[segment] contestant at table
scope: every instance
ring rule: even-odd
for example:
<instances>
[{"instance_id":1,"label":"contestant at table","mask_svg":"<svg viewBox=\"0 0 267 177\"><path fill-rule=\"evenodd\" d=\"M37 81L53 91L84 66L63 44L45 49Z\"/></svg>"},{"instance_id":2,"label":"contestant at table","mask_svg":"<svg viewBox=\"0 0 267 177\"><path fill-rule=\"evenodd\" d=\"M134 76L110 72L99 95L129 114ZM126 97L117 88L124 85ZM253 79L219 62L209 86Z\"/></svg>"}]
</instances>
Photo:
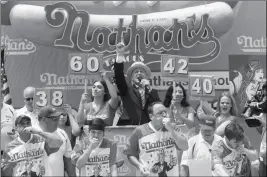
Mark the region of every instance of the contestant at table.
<instances>
[{"instance_id":1,"label":"contestant at table","mask_svg":"<svg viewBox=\"0 0 267 177\"><path fill-rule=\"evenodd\" d=\"M212 170L213 176L240 176L247 177L251 176L251 165L250 161L254 161L258 159L258 154L256 150L251 146L249 139L245 137L243 128L237 123L232 122L226 126L224 134L225 135L223 139L217 143L212 147Z\"/></svg>"},{"instance_id":2,"label":"contestant at table","mask_svg":"<svg viewBox=\"0 0 267 177\"><path fill-rule=\"evenodd\" d=\"M114 66L115 77L115 81L121 96L124 108L127 110L128 115L130 119L128 123L130 125L139 125L147 123L150 121L149 116L147 112L148 106L154 102L160 101L157 90L151 88L150 84L149 79L151 75L151 69L142 62L134 62L131 66L127 71L126 76L127 74L127 81L124 75L124 66L123 62L126 61L124 55L126 51L125 43L121 42L117 46L117 57Z\"/></svg>"},{"instance_id":3,"label":"contestant at table","mask_svg":"<svg viewBox=\"0 0 267 177\"><path fill-rule=\"evenodd\" d=\"M49 156L58 151L63 142L59 137L52 133L42 131L34 127L32 127L31 118L25 115L21 115L16 118L15 123L15 128L19 136L15 139L8 145L6 150L4 153L2 162L1 167L1 172L2 172L1 176L53 176L51 168L49 162Z\"/></svg>"},{"instance_id":4,"label":"contestant at table","mask_svg":"<svg viewBox=\"0 0 267 177\"><path fill-rule=\"evenodd\" d=\"M115 142L109 140L104 137L105 131L105 122L99 118L95 118L89 122L89 131L85 133L87 133L89 137L81 137L77 140L73 151L72 158L72 163L78 168L80 172L80 176L110 176L117 177L117 150L117 146Z\"/></svg>"},{"instance_id":5,"label":"contestant at table","mask_svg":"<svg viewBox=\"0 0 267 177\"><path fill-rule=\"evenodd\" d=\"M200 126L200 133L190 138L188 142L189 146L188 150L184 152L183 153L182 157L182 161L180 165L180 175L181 177L185 177L190 176L189 171L190 166L189 161L190 160L206 160L211 161L211 152L212 146L213 146L223 138L215 134L216 124L216 122L213 116L211 116L207 115L201 119ZM206 169L202 169L200 170L204 170Z\"/></svg>"},{"instance_id":6,"label":"contestant at table","mask_svg":"<svg viewBox=\"0 0 267 177\"><path fill-rule=\"evenodd\" d=\"M151 120L150 122L139 126L135 129L132 135L129 140L129 144L127 148L124 152L127 156L131 164L135 166L140 173L144 176L171 176L179 176L178 154L177 150L184 151L188 149L188 143L186 138L176 131L174 129L168 114L167 109L161 102L155 102L148 108L148 112Z\"/></svg>"}]
</instances>

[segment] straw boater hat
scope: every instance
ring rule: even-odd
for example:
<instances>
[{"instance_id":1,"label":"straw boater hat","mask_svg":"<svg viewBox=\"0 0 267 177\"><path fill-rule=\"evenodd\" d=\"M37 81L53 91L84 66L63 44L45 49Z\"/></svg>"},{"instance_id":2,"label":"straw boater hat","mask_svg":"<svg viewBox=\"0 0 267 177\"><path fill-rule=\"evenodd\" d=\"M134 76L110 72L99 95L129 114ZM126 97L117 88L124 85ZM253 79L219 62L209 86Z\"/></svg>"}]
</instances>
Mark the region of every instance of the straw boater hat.
<instances>
[{"instance_id":1,"label":"straw boater hat","mask_svg":"<svg viewBox=\"0 0 267 177\"><path fill-rule=\"evenodd\" d=\"M151 75L151 71L150 68L143 63L141 62L134 62L131 66L127 71L126 73L128 80L131 80L131 77L134 70L140 68L144 70L146 74L146 75L148 79Z\"/></svg>"}]
</instances>

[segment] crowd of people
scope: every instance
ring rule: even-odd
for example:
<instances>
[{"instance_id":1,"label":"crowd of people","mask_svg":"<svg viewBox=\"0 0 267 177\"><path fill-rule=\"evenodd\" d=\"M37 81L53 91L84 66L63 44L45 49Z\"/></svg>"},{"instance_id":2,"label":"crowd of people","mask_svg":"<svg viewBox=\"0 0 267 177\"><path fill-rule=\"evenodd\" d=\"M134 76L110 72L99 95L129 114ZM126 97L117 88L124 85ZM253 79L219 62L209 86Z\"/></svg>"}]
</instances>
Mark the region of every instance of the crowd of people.
<instances>
[{"instance_id":1,"label":"crowd of people","mask_svg":"<svg viewBox=\"0 0 267 177\"><path fill-rule=\"evenodd\" d=\"M201 170L210 170L213 176L266 176L266 82L262 87L263 96L261 100L249 103L249 108L258 113L246 118L247 124L252 128L257 128L261 142L260 152L256 150L247 138L246 133L237 121L238 110L233 96L229 92L225 92L220 95L215 111L206 101L200 101L200 108L196 112L187 100L187 94L182 84L176 83L168 88L164 100L160 100L157 90L151 88L149 80L151 73L151 69L141 62L135 62L124 74L125 46L122 42L117 45L117 57L115 62L113 75L109 76L107 72L102 73L102 80L94 83L91 90L85 89L85 93L82 94L77 115L73 114L70 105L64 105L64 110L58 110L51 106L42 107L39 111L34 110L33 103L35 88L30 86L25 89L23 94L25 103L24 107L17 110L1 101L1 176L88 176L92 177L109 176L118 176L118 168L122 166L124 160L118 159L118 153L123 153L137 170L138 175L145 176L158 176L162 177L173 176L179 176L186 177L190 176L190 166L194 160L206 160L211 162L210 168ZM115 126L135 125L136 127L132 134L126 147L123 152L118 151L116 143L105 136L105 126ZM181 124L190 129L194 129L194 136L187 138L178 131Z\"/></svg>"}]
</instances>

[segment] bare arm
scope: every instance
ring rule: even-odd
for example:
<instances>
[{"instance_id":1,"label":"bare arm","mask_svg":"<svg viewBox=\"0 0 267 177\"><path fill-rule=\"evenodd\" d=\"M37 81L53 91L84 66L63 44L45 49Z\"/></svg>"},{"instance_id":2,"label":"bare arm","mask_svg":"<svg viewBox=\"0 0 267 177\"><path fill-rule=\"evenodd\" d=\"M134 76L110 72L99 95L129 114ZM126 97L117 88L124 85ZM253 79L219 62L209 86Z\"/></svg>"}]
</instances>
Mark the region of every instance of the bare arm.
<instances>
[{"instance_id":1,"label":"bare arm","mask_svg":"<svg viewBox=\"0 0 267 177\"><path fill-rule=\"evenodd\" d=\"M215 132L215 134L220 135L218 136L223 136L224 134L225 129L227 125L231 123L231 121L229 120L224 122L218 127L217 128Z\"/></svg>"},{"instance_id":2,"label":"bare arm","mask_svg":"<svg viewBox=\"0 0 267 177\"><path fill-rule=\"evenodd\" d=\"M79 106L79 107L78 111L77 116L76 120L77 118L77 122L80 127L84 124L85 120L85 110L84 103L81 102Z\"/></svg>"},{"instance_id":3,"label":"bare arm","mask_svg":"<svg viewBox=\"0 0 267 177\"><path fill-rule=\"evenodd\" d=\"M81 131L81 130L73 115L71 114L69 114L70 125L71 125L72 130L72 134L76 137L80 135Z\"/></svg>"},{"instance_id":4,"label":"bare arm","mask_svg":"<svg viewBox=\"0 0 267 177\"><path fill-rule=\"evenodd\" d=\"M117 165L115 164L113 164L110 169L111 173L111 176L113 177L117 177L118 176L117 169Z\"/></svg>"},{"instance_id":5,"label":"bare arm","mask_svg":"<svg viewBox=\"0 0 267 177\"><path fill-rule=\"evenodd\" d=\"M64 163L64 167L67 172L68 176L71 177L76 177L76 173L75 166L71 163L71 159L69 158L63 157Z\"/></svg>"},{"instance_id":6,"label":"bare arm","mask_svg":"<svg viewBox=\"0 0 267 177\"><path fill-rule=\"evenodd\" d=\"M250 161L254 161L258 159L258 152L256 150L252 149L250 149L244 148L244 152L247 156Z\"/></svg>"},{"instance_id":7,"label":"bare arm","mask_svg":"<svg viewBox=\"0 0 267 177\"><path fill-rule=\"evenodd\" d=\"M188 142L186 138L180 135L181 134L177 132L173 129L169 132L171 132L171 135L179 149L183 151L186 151L188 148Z\"/></svg>"},{"instance_id":8,"label":"bare arm","mask_svg":"<svg viewBox=\"0 0 267 177\"><path fill-rule=\"evenodd\" d=\"M104 74L103 72L103 78L107 85L109 93L111 97L110 101L109 99L109 104L113 109L117 109L118 107L119 99L117 93L117 91L113 84L111 83L109 79L106 75L106 71Z\"/></svg>"},{"instance_id":9,"label":"bare arm","mask_svg":"<svg viewBox=\"0 0 267 177\"><path fill-rule=\"evenodd\" d=\"M28 127L23 130L26 132L27 132L38 135L45 139L45 141L51 149L52 148L58 148L63 144L63 140L58 136L52 133L42 131L32 127Z\"/></svg>"},{"instance_id":10,"label":"bare arm","mask_svg":"<svg viewBox=\"0 0 267 177\"><path fill-rule=\"evenodd\" d=\"M86 117L85 110L85 103L89 103L92 102L92 101L87 90L87 88L86 88L84 93L82 95L81 100L79 106L77 117L77 122L80 127L83 126L83 125L85 121L85 115ZM85 87L88 85L84 84L86 85Z\"/></svg>"},{"instance_id":11,"label":"bare arm","mask_svg":"<svg viewBox=\"0 0 267 177\"><path fill-rule=\"evenodd\" d=\"M183 121L189 129L193 128L194 126L194 114L193 113L189 113L188 116L188 118L184 117L183 115L179 115L179 117L182 121L183 119Z\"/></svg>"},{"instance_id":12,"label":"bare arm","mask_svg":"<svg viewBox=\"0 0 267 177\"><path fill-rule=\"evenodd\" d=\"M69 117L70 124L72 129L72 134L76 137L80 135L81 130L77 122L72 114L72 107L71 109L70 105L66 104L65 103L64 108L67 113Z\"/></svg>"},{"instance_id":13,"label":"bare arm","mask_svg":"<svg viewBox=\"0 0 267 177\"><path fill-rule=\"evenodd\" d=\"M91 149L90 145L78 159L76 163L76 167L79 169L81 169L86 163L92 151L92 147Z\"/></svg>"},{"instance_id":14,"label":"bare arm","mask_svg":"<svg viewBox=\"0 0 267 177\"><path fill-rule=\"evenodd\" d=\"M169 122L165 123L165 127L171 134L171 135L175 142L177 146L180 150L185 151L188 149L188 142L186 138L180 135L180 133L175 131L171 123L171 121L167 121Z\"/></svg>"},{"instance_id":15,"label":"bare arm","mask_svg":"<svg viewBox=\"0 0 267 177\"><path fill-rule=\"evenodd\" d=\"M136 167L138 169L140 169L140 166L142 166L142 163L134 156L132 156L128 155L128 157L127 155L128 159L132 165Z\"/></svg>"}]
</instances>

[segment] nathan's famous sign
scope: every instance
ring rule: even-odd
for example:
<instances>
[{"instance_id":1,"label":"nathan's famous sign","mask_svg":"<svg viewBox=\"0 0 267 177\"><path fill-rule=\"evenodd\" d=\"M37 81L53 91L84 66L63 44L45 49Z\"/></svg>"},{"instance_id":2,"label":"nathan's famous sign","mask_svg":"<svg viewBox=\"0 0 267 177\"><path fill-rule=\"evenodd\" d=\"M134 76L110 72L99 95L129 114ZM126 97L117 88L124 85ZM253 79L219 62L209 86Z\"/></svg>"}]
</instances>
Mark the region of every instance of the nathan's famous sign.
<instances>
[{"instance_id":1,"label":"nathan's famous sign","mask_svg":"<svg viewBox=\"0 0 267 177\"><path fill-rule=\"evenodd\" d=\"M133 15L129 25L124 25L125 18L119 18L116 27L112 28L104 26L98 26L92 29L92 23L97 23L90 21L91 15L87 12L78 10L71 4L67 2L59 2L51 5L46 5L45 9L46 15L46 21L51 27L58 28L64 26L64 31L61 36L54 41L54 45L57 46L69 48L77 48L81 51L86 52L90 52L107 53L111 54L115 52L117 43L121 41L122 34L128 50L127 53L133 55L146 54L151 54L184 55L195 49L196 45L212 44L212 47L209 47L209 51L204 54L198 54L198 56L189 56L192 58L208 61L217 57L220 51L220 42L215 36L213 30L209 24L209 14L203 14L200 19L196 19L196 15L194 13L184 21L179 21L179 18L173 18L172 25L167 28L159 25L153 25L153 20L157 21L161 20L164 24L165 17L152 18L140 21L137 15ZM139 23L146 23L149 19L149 27L143 28ZM198 27L194 26L198 23Z\"/></svg>"}]
</instances>

